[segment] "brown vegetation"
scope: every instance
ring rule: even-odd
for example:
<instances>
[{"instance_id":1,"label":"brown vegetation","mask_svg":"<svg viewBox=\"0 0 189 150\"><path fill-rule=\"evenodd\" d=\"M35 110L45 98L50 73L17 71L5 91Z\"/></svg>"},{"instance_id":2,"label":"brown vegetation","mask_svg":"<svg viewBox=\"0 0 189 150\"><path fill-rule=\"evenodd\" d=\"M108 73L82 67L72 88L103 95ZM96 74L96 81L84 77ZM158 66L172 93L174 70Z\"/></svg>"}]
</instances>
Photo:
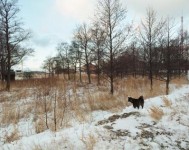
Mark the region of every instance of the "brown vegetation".
<instances>
[{"instance_id":1,"label":"brown vegetation","mask_svg":"<svg viewBox=\"0 0 189 150\"><path fill-rule=\"evenodd\" d=\"M1 120L1 125L16 124L23 118L27 118L33 115L33 122L37 133L42 132L47 129L56 130L66 127L71 126L72 119L80 122L91 121L91 113L96 110L114 111L114 112L124 108L129 105L127 101L128 96L137 97L143 95L145 99L159 95L163 94L163 82L157 81L154 82L156 86L153 89L153 91L150 90L150 86L147 78L137 77L138 78L130 77L115 80L115 91L114 95L110 95L108 88L108 82L105 80L99 85L75 82L69 81L65 81L61 76L56 78L32 79L28 80L16 81L14 82L10 93L3 91L0 92L0 104L2 108L0 122ZM150 114L154 119L158 120L162 117L163 113L161 109L154 107L150 108ZM187 81L181 78L181 79L174 80L177 85L181 82L182 84ZM163 100L166 107L171 105L170 101L165 98ZM95 75L92 79L95 81L96 80Z\"/></svg>"},{"instance_id":2,"label":"brown vegetation","mask_svg":"<svg viewBox=\"0 0 189 150\"><path fill-rule=\"evenodd\" d=\"M18 129L15 127L14 127L13 131L9 134L7 133L4 137L4 139L5 143L9 143L14 141L19 140L20 137Z\"/></svg>"},{"instance_id":3,"label":"brown vegetation","mask_svg":"<svg viewBox=\"0 0 189 150\"><path fill-rule=\"evenodd\" d=\"M161 108L154 106L152 108L151 106L149 113L150 111L150 116L157 121L161 119L164 114L163 110Z\"/></svg>"},{"instance_id":4,"label":"brown vegetation","mask_svg":"<svg viewBox=\"0 0 189 150\"><path fill-rule=\"evenodd\" d=\"M169 107L173 104L172 103L168 98L164 97L163 96L163 101L165 106L168 107Z\"/></svg>"}]
</instances>

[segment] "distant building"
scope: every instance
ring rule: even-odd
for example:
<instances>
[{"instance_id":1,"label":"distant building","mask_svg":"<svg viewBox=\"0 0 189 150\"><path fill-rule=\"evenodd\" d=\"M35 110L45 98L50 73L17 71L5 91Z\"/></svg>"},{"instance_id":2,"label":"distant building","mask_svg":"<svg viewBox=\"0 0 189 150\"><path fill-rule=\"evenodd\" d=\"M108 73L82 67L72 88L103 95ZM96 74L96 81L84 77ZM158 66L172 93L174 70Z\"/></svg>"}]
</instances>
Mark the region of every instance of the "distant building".
<instances>
[{"instance_id":1,"label":"distant building","mask_svg":"<svg viewBox=\"0 0 189 150\"><path fill-rule=\"evenodd\" d=\"M37 79L38 78L45 78L46 77L46 73L43 71L26 71L16 70L16 80L30 79L33 78Z\"/></svg>"}]
</instances>

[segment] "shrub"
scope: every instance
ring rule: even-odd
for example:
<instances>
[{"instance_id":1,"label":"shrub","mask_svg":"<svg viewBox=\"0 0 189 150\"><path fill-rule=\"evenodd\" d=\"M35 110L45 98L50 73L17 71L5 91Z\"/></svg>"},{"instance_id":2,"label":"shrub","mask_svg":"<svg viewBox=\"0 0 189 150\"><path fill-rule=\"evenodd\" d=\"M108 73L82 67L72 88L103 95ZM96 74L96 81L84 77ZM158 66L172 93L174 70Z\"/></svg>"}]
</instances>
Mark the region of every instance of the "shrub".
<instances>
[{"instance_id":1,"label":"shrub","mask_svg":"<svg viewBox=\"0 0 189 150\"><path fill-rule=\"evenodd\" d=\"M164 97L163 98L163 102L166 107L170 107L172 104L172 103L168 98Z\"/></svg>"},{"instance_id":2,"label":"shrub","mask_svg":"<svg viewBox=\"0 0 189 150\"><path fill-rule=\"evenodd\" d=\"M14 127L13 133L12 131L10 134L6 134L4 137L5 143L10 143L14 141L19 140L20 137L18 129Z\"/></svg>"},{"instance_id":3,"label":"shrub","mask_svg":"<svg viewBox=\"0 0 189 150\"><path fill-rule=\"evenodd\" d=\"M162 109L157 107L158 106L152 106L150 109L150 116L157 121L161 119L164 114L163 110Z\"/></svg>"}]
</instances>

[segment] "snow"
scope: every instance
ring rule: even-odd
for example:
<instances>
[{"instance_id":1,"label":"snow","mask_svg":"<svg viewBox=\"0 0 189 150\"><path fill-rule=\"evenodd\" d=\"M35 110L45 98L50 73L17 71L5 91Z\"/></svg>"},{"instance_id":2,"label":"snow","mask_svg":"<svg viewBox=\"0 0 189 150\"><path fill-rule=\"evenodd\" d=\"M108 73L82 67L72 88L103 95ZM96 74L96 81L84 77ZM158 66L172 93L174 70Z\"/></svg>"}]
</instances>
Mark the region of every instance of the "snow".
<instances>
[{"instance_id":1,"label":"snow","mask_svg":"<svg viewBox=\"0 0 189 150\"><path fill-rule=\"evenodd\" d=\"M75 122L75 125L62 129L56 132L51 131L47 130L41 133L36 134L34 128L32 118L26 119L19 122L17 126L20 134L20 139L16 141L9 143L4 143L3 137L6 133L10 132L14 129L14 125L5 126L1 126L0 131L0 149L5 150L16 150L21 149L25 150L36 149L36 147L49 150L52 149L75 149L79 150L88 149L90 145L93 149L100 150L107 150L105 149L113 150L126 149L124 150L152 149L156 150L161 149L168 149L166 150L175 149L189 149L189 108L188 110L189 102L189 85L184 85L179 89L174 89L172 93L166 96L162 95L157 97L151 98L145 100L144 109L135 109L131 106L127 107L118 113L112 113L108 111L96 111L92 112L90 122L82 122L84 123ZM150 117L149 111L152 106L156 106L162 109L164 113L163 118L157 121ZM116 115L122 116L124 114L131 114L126 117L119 117L112 122L110 121L102 124L98 124L99 121L106 120L111 116ZM164 106L163 97L167 97L173 104L169 107ZM0 106L0 110L2 109Z\"/></svg>"}]
</instances>

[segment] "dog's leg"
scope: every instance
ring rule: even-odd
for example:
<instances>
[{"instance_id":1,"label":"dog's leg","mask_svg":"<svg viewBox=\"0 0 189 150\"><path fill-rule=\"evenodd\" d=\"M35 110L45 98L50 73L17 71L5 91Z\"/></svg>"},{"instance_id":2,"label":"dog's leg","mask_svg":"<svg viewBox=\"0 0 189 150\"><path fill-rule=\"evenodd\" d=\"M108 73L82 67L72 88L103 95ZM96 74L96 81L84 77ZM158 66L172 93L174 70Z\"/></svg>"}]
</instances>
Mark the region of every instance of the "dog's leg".
<instances>
[{"instance_id":1,"label":"dog's leg","mask_svg":"<svg viewBox=\"0 0 189 150\"><path fill-rule=\"evenodd\" d=\"M142 108L142 110L144 106L144 102L141 103Z\"/></svg>"}]
</instances>

